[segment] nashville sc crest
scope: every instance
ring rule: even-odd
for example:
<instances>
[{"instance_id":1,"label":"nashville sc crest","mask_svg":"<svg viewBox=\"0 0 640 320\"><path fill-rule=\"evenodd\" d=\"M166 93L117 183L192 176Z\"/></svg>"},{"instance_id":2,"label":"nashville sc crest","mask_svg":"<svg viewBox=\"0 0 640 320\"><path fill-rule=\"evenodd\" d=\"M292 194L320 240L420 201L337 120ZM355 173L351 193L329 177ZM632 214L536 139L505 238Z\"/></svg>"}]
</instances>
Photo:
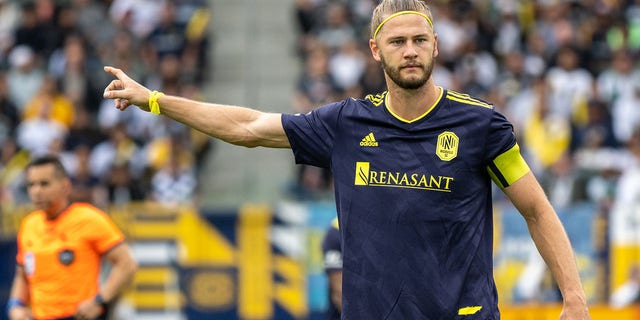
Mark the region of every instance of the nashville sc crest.
<instances>
[{"instance_id":1,"label":"nashville sc crest","mask_svg":"<svg viewBox=\"0 0 640 320\"><path fill-rule=\"evenodd\" d=\"M436 155L443 161L450 161L456 157L458 152L459 139L457 135L453 132L449 131L445 131L438 136L436 148Z\"/></svg>"}]
</instances>

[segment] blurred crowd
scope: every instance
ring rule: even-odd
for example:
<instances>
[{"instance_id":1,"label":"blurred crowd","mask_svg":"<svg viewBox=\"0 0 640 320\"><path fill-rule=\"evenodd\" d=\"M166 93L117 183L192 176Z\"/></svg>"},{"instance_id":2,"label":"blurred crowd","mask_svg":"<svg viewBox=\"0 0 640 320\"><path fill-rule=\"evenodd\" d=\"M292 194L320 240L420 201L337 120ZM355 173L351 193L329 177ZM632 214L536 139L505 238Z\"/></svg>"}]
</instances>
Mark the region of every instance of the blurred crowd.
<instances>
[{"instance_id":1,"label":"blurred crowd","mask_svg":"<svg viewBox=\"0 0 640 320\"><path fill-rule=\"evenodd\" d=\"M58 154L70 173L74 184L73 200L91 202L99 206L148 199L175 204L195 201L198 186L196 174L210 145L209 139L181 125L147 113L136 112L131 108L121 112L113 108L113 101L102 99L102 91L113 78L102 70L104 65L112 65L122 69L151 89L201 100L201 89L207 77L209 41L207 32L211 13L205 0L0 0L0 200L4 207L28 202L21 172L29 159L45 154Z\"/></svg>"},{"instance_id":2,"label":"blurred crowd","mask_svg":"<svg viewBox=\"0 0 640 320\"><path fill-rule=\"evenodd\" d=\"M452 1L434 0L429 2L433 12L439 52L433 74L436 85L474 96L490 102L513 122L523 154L540 180L554 205L559 209L581 201L594 201L608 208L616 201L640 201L640 179L619 179L636 170L640 156L640 70L637 62L640 55L640 0L589 0L585 1L555 0L522 1L514 0L468 0ZM298 79L294 106L297 112L306 112L326 103L347 97L362 98L368 94L382 93L385 89L381 67L371 59L368 43L370 36L369 18L377 0L295 0L295 9L298 33L297 52L304 68ZM303 166L299 171L297 193L302 197L318 197L331 188L331 174L318 169ZM624 187L618 188L619 181L627 182Z\"/></svg>"},{"instance_id":3,"label":"blurred crowd","mask_svg":"<svg viewBox=\"0 0 640 320\"><path fill-rule=\"evenodd\" d=\"M148 199L169 203L195 203L198 187L197 174L212 143L208 138L176 122L132 110L118 111L101 94L111 77L101 70L104 65L118 66L152 89L201 100L201 89L207 78L209 38L207 31L211 12L205 0L0 0L0 199L4 205L27 202L21 171L31 157L49 153L59 154L73 177L76 200L90 201L98 205ZM523 154L542 183L554 206L562 208L584 200L599 203L604 211L640 202L640 169L640 70L637 62L640 54L640 0L544 0L530 1L508 0L430 1L440 48L433 74L436 84L489 101L513 122ZM360 98L386 90L382 68L372 59L368 48L370 16L377 0L294 0L294 11L297 33L295 49L302 67L292 104L294 112L306 112L324 104L348 97ZM300 165L292 194L301 199L331 198L332 178L329 171Z\"/></svg>"}]
</instances>

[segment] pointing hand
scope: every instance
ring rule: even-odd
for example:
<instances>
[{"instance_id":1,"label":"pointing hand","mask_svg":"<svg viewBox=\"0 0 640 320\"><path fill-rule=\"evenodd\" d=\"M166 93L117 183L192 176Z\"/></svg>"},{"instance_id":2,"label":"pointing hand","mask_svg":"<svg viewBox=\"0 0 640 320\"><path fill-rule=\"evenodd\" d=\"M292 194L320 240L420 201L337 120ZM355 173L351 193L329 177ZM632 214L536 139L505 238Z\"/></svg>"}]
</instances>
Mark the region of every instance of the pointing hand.
<instances>
[{"instance_id":1,"label":"pointing hand","mask_svg":"<svg viewBox=\"0 0 640 320\"><path fill-rule=\"evenodd\" d=\"M104 71L110 73L116 77L104 90L103 97L109 99L114 99L115 107L120 110L124 110L131 105L135 105L145 111L149 111L149 107L148 103L149 97L151 91L147 88L132 79L124 72L120 69L108 66L104 66Z\"/></svg>"}]
</instances>

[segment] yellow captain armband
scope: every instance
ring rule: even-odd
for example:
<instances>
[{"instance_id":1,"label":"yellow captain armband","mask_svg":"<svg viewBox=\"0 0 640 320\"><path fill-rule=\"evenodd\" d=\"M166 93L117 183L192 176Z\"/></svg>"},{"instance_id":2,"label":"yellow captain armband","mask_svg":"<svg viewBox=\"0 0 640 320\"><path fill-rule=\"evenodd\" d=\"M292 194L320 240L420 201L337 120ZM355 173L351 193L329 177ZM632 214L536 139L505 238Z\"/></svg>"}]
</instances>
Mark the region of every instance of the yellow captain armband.
<instances>
[{"instance_id":1,"label":"yellow captain armband","mask_svg":"<svg viewBox=\"0 0 640 320\"><path fill-rule=\"evenodd\" d=\"M150 111L153 114L158 115L161 113L160 110L160 106L158 102L158 99L163 96L164 96L164 93L155 90L150 93L149 97L149 101L148 103Z\"/></svg>"}]
</instances>

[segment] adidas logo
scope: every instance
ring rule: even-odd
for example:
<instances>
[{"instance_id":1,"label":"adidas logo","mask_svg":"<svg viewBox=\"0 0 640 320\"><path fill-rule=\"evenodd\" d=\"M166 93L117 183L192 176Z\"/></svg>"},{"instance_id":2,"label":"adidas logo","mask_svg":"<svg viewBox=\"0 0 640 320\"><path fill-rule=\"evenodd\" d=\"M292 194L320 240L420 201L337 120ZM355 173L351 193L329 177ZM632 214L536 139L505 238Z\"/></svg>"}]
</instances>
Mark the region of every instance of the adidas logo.
<instances>
[{"instance_id":1,"label":"adidas logo","mask_svg":"<svg viewBox=\"0 0 640 320\"><path fill-rule=\"evenodd\" d=\"M360 146L365 147L378 147L378 143L375 138L373 134L373 132L371 132L362 139L360 143Z\"/></svg>"}]
</instances>

